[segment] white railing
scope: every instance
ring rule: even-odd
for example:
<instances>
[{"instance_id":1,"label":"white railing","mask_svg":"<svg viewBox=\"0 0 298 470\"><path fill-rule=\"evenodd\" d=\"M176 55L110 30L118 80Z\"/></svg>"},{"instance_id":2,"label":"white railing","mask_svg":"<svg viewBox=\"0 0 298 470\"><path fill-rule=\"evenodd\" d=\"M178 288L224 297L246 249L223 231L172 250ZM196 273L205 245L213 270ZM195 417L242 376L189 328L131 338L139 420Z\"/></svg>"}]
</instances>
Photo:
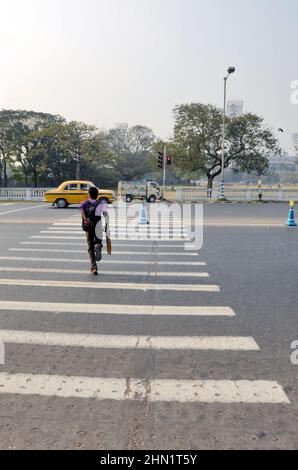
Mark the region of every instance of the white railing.
<instances>
[{"instance_id":1,"label":"white railing","mask_svg":"<svg viewBox=\"0 0 298 470\"><path fill-rule=\"evenodd\" d=\"M43 188L0 188L0 200L10 200L15 201L13 200L34 201L43 201L44 193L49 189Z\"/></svg>"},{"instance_id":2,"label":"white railing","mask_svg":"<svg viewBox=\"0 0 298 470\"><path fill-rule=\"evenodd\" d=\"M226 187L225 192L226 199L232 201L255 201L259 200L259 195L261 192L263 201L282 201L287 202L291 200L298 202L298 188L272 189L268 188L260 190L255 188L248 188ZM201 188L187 187L189 188L177 189L176 194L176 200L179 202L188 202L213 201L219 199L220 190L218 187L210 191L205 188ZM39 201L43 201L44 194L49 188L0 188L0 200L8 200Z\"/></svg>"},{"instance_id":3,"label":"white railing","mask_svg":"<svg viewBox=\"0 0 298 470\"><path fill-rule=\"evenodd\" d=\"M234 201L258 201L261 193L262 201L273 201L286 202L290 200L297 202L298 200L298 188L272 189L268 188L260 190L259 189L231 188L225 188L225 196L227 200ZM185 188L177 190L176 198L178 202L194 202L218 200L220 193L220 189L216 188L211 191L203 188Z\"/></svg>"}]
</instances>

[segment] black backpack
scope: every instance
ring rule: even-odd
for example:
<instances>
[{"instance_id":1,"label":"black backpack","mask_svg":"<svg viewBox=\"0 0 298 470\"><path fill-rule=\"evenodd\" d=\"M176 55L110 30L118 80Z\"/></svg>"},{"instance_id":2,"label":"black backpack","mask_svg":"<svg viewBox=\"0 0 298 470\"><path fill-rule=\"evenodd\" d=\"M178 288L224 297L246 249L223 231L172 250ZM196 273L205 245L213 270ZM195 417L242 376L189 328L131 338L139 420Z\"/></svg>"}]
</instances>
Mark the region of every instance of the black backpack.
<instances>
[{"instance_id":1,"label":"black backpack","mask_svg":"<svg viewBox=\"0 0 298 470\"><path fill-rule=\"evenodd\" d=\"M97 208L100 203L99 201L94 202L88 201L87 202L84 208L84 213L91 223L87 225L86 226L83 219L82 223L82 227L84 231L89 231L90 229L95 227L97 223L101 220L101 216L97 216L95 215L96 211Z\"/></svg>"}]
</instances>

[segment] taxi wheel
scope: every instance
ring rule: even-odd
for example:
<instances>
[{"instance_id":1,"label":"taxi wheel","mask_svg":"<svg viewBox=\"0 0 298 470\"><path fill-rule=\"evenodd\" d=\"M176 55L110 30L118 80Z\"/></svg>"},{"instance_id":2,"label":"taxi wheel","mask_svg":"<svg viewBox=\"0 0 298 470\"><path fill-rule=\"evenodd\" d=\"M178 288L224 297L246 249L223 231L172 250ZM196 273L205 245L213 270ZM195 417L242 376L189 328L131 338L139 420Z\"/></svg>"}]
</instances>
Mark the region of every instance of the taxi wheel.
<instances>
[{"instance_id":1,"label":"taxi wheel","mask_svg":"<svg viewBox=\"0 0 298 470\"><path fill-rule=\"evenodd\" d=\"M56 202L58 208L61 209L66 208L68 205L67 201L64 199L58 199Z\"/></svg>"}]
</instances>

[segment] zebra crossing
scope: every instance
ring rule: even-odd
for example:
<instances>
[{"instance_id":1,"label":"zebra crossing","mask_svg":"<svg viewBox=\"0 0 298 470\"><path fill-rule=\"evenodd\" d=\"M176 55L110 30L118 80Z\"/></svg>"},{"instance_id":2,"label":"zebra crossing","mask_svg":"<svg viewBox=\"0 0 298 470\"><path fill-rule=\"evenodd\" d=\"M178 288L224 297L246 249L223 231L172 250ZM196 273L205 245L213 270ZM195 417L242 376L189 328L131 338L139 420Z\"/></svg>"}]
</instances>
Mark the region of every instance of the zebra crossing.
<instances>
[{"instance_id":1,"label":"zebra crossing","mask_svg":"<svg viewBox=\"0 0 298 470\"><path fill-rule=\"evenodd\" d=\"M64 219L22 241L0 257L0 289L15 287L29 289L32 296L36 295L36 300L13 300L1 297L0 304L0 314L23 316L26 311L30 315L33 327L41 312L49 318L70 314L82 317L90 315L127 319L141 317L174 320L182 317L185 323L194 318L223 319L234 319L237 315L230 306L212 306L212 300L221 290L220 286L209 283L206 261L198 261L198 252L183 252L185 241L189 240L189 231L177 220L172 222L179 228L171 227L170 240L162 240L167 228L159 220L152 220L150 226L128 231L124 218L111 226L111 236L115 238L113 258L105 256L100 266L100 279L89 278L87 255L79 217L75 215ZM0 395L37 396L68 398L87 398L99 400L195 403L250 404L291 404L281 384L273 380L182 380L177 377L168 380L155 377L98 377L84 376L79 369L76 375L67 375L67 363L64 375L9 371L3 365L0 370ZM133 351L199 351L259 353L260 347L252 336L198 336L194 335L174 336L136 334L132 330L130 334L97 334L93 332L75 332L39 331L32 327L32 330L0 328L0 341L20 348L25 345L39 347L41 356L45 346ZM149 301L152 295L165 294L171 292L198 296L202 292L211 296L211 305L197 305L197 300L178 305L163 302L159 305ZM91 290L104 293L125 292L127 303L101 303L99 294L97 303L76 303L72 297L74 291L84 293ZM62 291L67 294L67 302L49 302L48 297L49 290L57 292ZM129 303L130 297L134 291L150 294L142 303ZM148 240L148 234L154 236Z\"/></svg>"}]
</instances>

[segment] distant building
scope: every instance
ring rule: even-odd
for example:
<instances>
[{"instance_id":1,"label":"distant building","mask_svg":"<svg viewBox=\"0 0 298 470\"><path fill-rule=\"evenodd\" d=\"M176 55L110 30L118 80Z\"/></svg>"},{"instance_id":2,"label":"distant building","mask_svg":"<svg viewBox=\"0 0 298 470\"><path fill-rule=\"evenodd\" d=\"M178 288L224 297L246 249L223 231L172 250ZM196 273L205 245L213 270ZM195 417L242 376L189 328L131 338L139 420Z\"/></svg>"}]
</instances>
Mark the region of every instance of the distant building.
<instances>
[{"instance_id":1,"label":"distant building","mask_svg":"<svg viewBox=\"0 0 298 470\"><path fill-rule=\"evenodd\" d=\"M232 118L242 116L244 113L244 102L240 100L231 100L227 102L227 115Z\"/></svg>"},{"instance_id":2,"label":"distant building","mask_svg":"<svg viewBox=\"0 0 298 470\"><path fill-rule=\"evenodd\" d=\"M116 124L115 122L115 128L118 129L119 129L123 131L127 131L128 127L129 127L128 124L128 123L121 122L117 122Z\"/></svg>"},{"instance_id":3,"label":"distant building","mask_svg":"<svg viewBox=\"0 0 298 470\"><path fill-rule=\"evenodd\" d=\"M279 174L289 173L296 172L298 168L296 163L297 159L297 156L281 155L282 156L277 155L277 156L274 155L269 158L269 168L271 172Z\"/></svg>"},{"instance_id":4,"label":"distant building","mask_svg":"<svg viewBox=\"0 0 298 470\"><path fill-rule=\"evenodd\" d=\"M295 149L298 148L298 131L297 133L293 133L292 135L292 139L293 145Z\"/></svg>"}]
</instances>

